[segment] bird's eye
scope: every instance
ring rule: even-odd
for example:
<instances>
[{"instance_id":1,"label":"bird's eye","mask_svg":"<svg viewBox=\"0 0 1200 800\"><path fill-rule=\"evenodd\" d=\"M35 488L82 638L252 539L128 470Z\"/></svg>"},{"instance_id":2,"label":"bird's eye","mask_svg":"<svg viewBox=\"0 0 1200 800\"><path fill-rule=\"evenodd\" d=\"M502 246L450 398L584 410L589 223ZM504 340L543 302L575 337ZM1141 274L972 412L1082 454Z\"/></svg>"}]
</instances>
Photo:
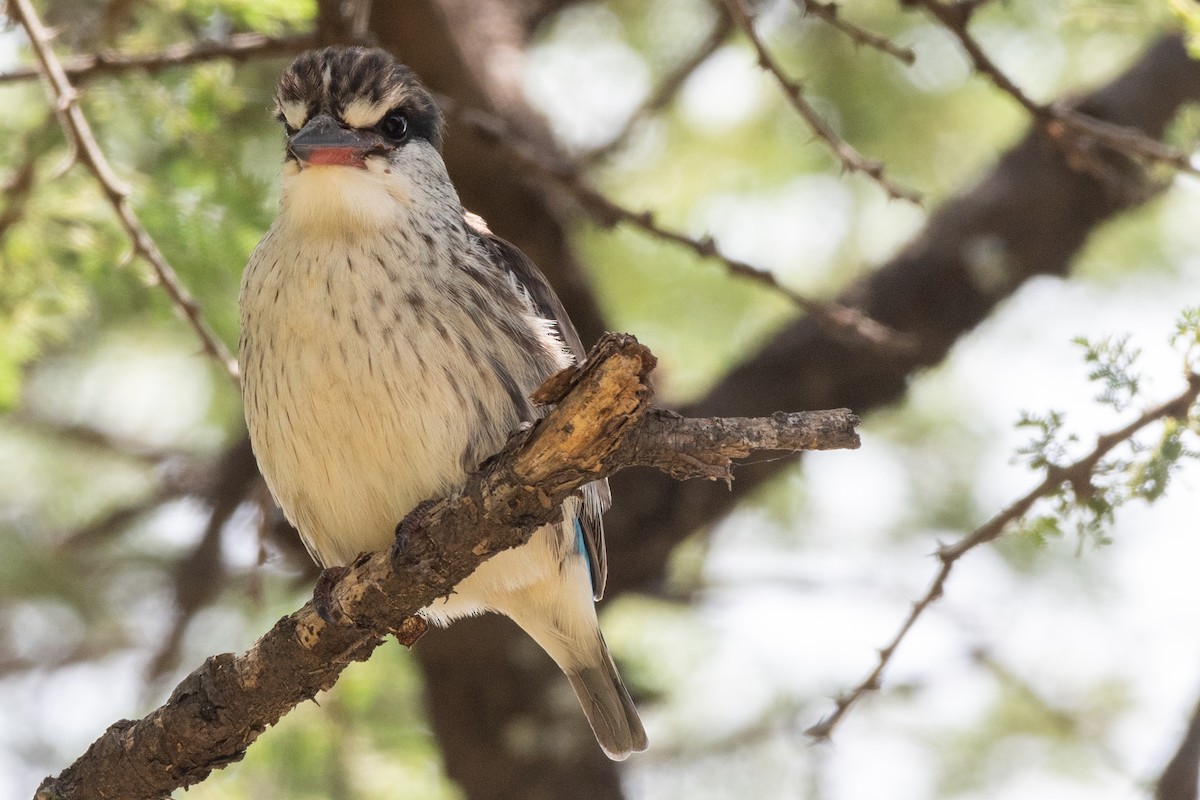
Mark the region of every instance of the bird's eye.
<instances>
[{"instance_id":1,"label":"bird's eye","mask_svg":"<svg viewBox=\"0 0 1200 800\"><path fill-rule=\"evenodd\" d=\"M297 128L289 124L285 123L284 124L285 135L289 138L297 133Z\"/></svg>"},{"instance_id":2,"label":"bird's eye","mask_svg":"<svg viewBox=\"0 0 1200 800\"><path fill-rule=\"evenodd\" d=\"M402 113L394 111L387 114L380 122L378 127L379 132L386 137L398 142L402 141L408 136L408 122L406 116Z\"/></svg>"}]
</instances>

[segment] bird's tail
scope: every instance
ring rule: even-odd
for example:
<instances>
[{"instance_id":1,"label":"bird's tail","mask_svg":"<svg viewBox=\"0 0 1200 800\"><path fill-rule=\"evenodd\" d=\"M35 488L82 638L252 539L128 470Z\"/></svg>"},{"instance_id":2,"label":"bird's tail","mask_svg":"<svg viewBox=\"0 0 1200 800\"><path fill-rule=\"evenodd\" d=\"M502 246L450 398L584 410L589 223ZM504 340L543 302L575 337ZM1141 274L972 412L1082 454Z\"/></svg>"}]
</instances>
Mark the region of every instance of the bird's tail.
<instances>
[{"instance_id":1,"label":"bird's tail","mask_svg":"<svg viewBox=\"0 0 1200 800\"><path fill-rule=\"evenodd\" d=\"M602 749L613 760L624 760L630 753L645 750L649 742L637 711L622 681L601 634L597 631L596 664L564 669Z\"/></svg>"},{"instance_id":2,"label":"bird's tail","mask_svg":"<svg viewBox=\"0 0 1200 800\"><path fill-rule=\"evenodd\" d=\"M535 640L554 660L567 676L598 741L605 753L614 760L623 760L631 753L647 749L647 737L637 711L619 675L600 631L583 560L575 565L577 573L564 580L557 573L553 579L537 583L506 595L492 607L511 618Z\"/></svg>"}]
</instances>

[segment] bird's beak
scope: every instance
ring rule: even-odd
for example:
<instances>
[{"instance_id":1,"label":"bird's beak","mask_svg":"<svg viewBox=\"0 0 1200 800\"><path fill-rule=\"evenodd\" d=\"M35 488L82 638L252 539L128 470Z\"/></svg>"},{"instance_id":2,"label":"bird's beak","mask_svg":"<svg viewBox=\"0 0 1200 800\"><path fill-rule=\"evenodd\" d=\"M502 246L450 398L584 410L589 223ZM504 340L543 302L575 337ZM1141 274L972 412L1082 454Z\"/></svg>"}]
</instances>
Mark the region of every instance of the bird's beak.
<instances>
[{"instance_id":1,"label":"bird's beak","mask_svg":"<svg viewBox=\"0 0 1200 800\"><path fill-rule=\"evenodd\" d=\"M386 152L390 147L383 137L373 132L357 130L344 127L327 114L317 114L306 125L288 139L287 146L289 154L295 157L303 167L330 165L337 165L365 168L364 159L367 155Z\"/></svg>"}]
</instances>

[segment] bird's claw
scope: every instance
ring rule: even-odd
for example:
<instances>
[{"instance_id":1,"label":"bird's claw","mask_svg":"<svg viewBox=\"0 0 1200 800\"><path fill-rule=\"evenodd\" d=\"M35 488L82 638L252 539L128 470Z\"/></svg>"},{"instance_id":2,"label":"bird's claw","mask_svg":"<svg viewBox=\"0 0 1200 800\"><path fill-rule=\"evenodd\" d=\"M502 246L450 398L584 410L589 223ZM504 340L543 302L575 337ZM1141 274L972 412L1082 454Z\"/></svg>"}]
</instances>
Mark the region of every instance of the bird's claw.
<instances>
[{"instance_id":1,"label":"bird's claw","mask_svg":"<svg viewBox=\"0 0 1200 800\"><path fill-rule=\"evenodd\" d=\"M337 584L350 570L344 566L334 566L323 569L316 582L313 592L313 602L316 613L328 624L336 626L350 625L352 621L343 611L333 598L332 591Z\"/></svg>"},{"instance_id":2,"label":"bird's claw","mask_svg":"<svg viewBox=\"0 0 1200 800\"><path fill-rule=\"evenodd\" d=\"M410 549L410 545L418 531L424 526L426 514L435 504L436 500L424 500L412 509L396 527L395 532L395 540L392 547L391 556L393 564L406 555Z\"/></svg>"}]
</instances>

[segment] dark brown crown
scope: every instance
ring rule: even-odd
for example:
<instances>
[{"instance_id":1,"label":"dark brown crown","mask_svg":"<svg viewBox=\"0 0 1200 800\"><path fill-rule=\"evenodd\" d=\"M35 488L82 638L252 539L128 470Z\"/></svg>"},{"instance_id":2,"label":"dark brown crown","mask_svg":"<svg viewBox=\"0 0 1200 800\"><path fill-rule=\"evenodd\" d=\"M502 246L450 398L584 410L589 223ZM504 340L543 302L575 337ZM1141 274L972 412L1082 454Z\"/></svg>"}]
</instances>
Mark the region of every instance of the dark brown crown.
<instances>
[{"instance_id":1,"label":"dark brown crown","mask_svg":"<svg viewBox=\"0 0 1200 800\"><path fill-rule=\"evenodd\" d=\"M444 120L431 95L411 69L399 63L388 53L380 49L335 46L301 53L281 76L276 94L276 110L280 119L291 127L299 127L317 114L326 113L350 127L370 128L389 112L400 112L406 116L410 135L424 138L440 150ZM298 110L302 112L302 119L296 120Z\"/></svg>"}]
</instances>

